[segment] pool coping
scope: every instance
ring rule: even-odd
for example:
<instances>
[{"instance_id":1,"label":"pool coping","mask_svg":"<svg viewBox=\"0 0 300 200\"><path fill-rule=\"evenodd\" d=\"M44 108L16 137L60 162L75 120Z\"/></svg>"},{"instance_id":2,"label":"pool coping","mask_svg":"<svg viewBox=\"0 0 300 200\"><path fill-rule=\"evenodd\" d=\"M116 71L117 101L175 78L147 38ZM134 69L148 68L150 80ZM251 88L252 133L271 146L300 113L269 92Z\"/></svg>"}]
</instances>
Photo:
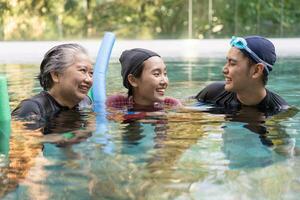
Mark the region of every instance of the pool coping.
<instances>
[{"instance_id":1,"label":"pool coping","mask_svg":"<svg viewBox=\"0 0 300 200\"><path fill-rule=\"evenodd\" d=\"M112 62L117 62L122 51L128 49L137 47L150 49L158 53L167 60L170 59L188 59L186 60L204 58L224 58L229 48L229 39L204 39L198 40L194 39L190 40L186 39L174 40L117 40L112 51ZM39 64L47 50L56 45L64 43L78 43L82 45L86 48L93 59L95 60L101 41L100 39L98 40L80 40L58 41L0 41L0 64ZM275 45L278 57L298 57L300 54L300 38L272 38L270 39Z\"/></svg>"}]
</instances>

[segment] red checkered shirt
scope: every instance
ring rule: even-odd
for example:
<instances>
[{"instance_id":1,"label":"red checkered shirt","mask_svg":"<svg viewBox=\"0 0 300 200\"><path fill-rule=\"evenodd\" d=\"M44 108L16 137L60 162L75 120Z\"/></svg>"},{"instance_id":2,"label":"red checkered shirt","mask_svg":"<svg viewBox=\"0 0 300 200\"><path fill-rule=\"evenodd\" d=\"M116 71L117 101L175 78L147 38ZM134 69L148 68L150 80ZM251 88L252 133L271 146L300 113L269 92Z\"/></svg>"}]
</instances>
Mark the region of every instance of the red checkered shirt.
<instances>
[{"instance_id":1,"label":"red checkered shirt","mask_svg":"<svg viewBox=\"0 0 300 200\"><path fill-rule=\"evenodd\" d=\"M118 95L113 95L108 97L106 101L107 108L108 107L119 109L129 109L129 110L133 109L133 110L141 108L142 107L134 103L132 96L128 97L121 94L116 94ZM163 102L158 102L154 103L154 105L150 107L143 107L148 111L152 111L161 110L165 108L173 108L178 107L182 105L180 101L174 98L168 97L166 97Z\"/></svg>"}]
</instances>

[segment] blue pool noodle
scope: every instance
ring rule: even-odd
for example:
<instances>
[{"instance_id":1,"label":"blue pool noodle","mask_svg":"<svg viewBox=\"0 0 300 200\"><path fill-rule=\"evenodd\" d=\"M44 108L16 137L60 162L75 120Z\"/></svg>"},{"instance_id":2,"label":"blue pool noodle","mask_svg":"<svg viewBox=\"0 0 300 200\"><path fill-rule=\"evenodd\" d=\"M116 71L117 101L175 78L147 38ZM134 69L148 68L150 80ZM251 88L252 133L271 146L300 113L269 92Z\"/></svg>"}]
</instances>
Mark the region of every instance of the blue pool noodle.
<instances>
[{"instance_id":1,"label":"blue pool noodle","mask_svg":"<svg viewBox=\"0 0 300 200\"><path fill-rule=\"evenodd\" d=\"M94 106L94 111L97 113L96 118L96 131L97 137L95 137L95 142L103 145L103 151L110 154L114 151L114 145L110 139L110 135L105 134L108 130L107 126L106 111L106 107L105 103L106 99L106 74L108 66L111 53L115 40L115 35L110 32L106 32L103 38L96 60L94 67L93 82L92 93L91 95L93 100Z\"/></svg>"},{"instance_id":2,"label":"blue pool noodle","mask_svg":"<svg viewBox=\"0 0 300 200\"><path fill-rule=\"evenodd\" d=\"M106 90L106 74L112 49L115 41L115 36L114 34L110 32L106 32L104 36L97 56L95 65L94 66L93 82L92 93L92 98L94 102L94 110L96 113L105 112Z\"/></svg>"}]
</instances>

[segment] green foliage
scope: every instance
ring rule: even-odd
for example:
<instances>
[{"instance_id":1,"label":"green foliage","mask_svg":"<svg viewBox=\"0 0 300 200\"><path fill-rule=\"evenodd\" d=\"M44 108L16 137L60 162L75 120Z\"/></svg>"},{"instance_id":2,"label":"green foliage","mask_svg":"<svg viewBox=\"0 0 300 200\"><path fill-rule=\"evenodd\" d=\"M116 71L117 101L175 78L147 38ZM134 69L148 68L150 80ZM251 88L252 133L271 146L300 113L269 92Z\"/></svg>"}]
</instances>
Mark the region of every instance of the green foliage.
<instances>
[{"instance_id":1,"label":"green foliage","mask_svg":"<svg viewBox=\"0 0 300 200\"><path fill-rule=\"evenodd\" d=\"M41 0L0 0L0 40L33 40L98 38L102 36L105 31L114 31L118 38L147 39L158 38L187 38L188 32L188 16L189 0L77 0L57 0L53 1ZM300 20L300 11L297 0L251 0L247 1L241 0L192 0L192 26L192 34L193 38L216 38L229 37L232 35L245 35L258 34L270 37L295 37L299 36L300 27L297 22Z\"/></svg>"}]
</instances>

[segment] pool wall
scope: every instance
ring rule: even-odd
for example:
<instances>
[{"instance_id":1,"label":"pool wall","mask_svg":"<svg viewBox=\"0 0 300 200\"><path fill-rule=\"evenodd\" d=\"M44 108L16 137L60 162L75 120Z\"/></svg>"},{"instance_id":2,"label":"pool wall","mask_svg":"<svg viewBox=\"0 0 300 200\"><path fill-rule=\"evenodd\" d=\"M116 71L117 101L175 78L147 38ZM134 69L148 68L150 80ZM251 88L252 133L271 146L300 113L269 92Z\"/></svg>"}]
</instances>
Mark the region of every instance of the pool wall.
<instances>
[{"instance_id":1,"label":"pool wall","mask_svg":"<svg viewBox=\"0 0 300 200\"><path fill-rule=\"evenodd\" d=\"M159 53L162 57L166 57L172 59L176 59L180 58L185 59L190 59L207 58L211 57L216 58L224 58L230 46L229 45L230 39L213 39L191 40L116 40L111 57L113 62L117 62L123 50L137 47L150 49ZM99 40L77 40L75 41L10 41L0 42L1 49L0 50L0 64L39 64L47 50L56 45L64 43L71 43L75 42L84 46L89 52L94 61L96 58L99 46ZM300 38L290 38L286 39L272 38L270 39L275 45L278 57L292 57L300 55Z\"/></svg>"}]
</instances>

